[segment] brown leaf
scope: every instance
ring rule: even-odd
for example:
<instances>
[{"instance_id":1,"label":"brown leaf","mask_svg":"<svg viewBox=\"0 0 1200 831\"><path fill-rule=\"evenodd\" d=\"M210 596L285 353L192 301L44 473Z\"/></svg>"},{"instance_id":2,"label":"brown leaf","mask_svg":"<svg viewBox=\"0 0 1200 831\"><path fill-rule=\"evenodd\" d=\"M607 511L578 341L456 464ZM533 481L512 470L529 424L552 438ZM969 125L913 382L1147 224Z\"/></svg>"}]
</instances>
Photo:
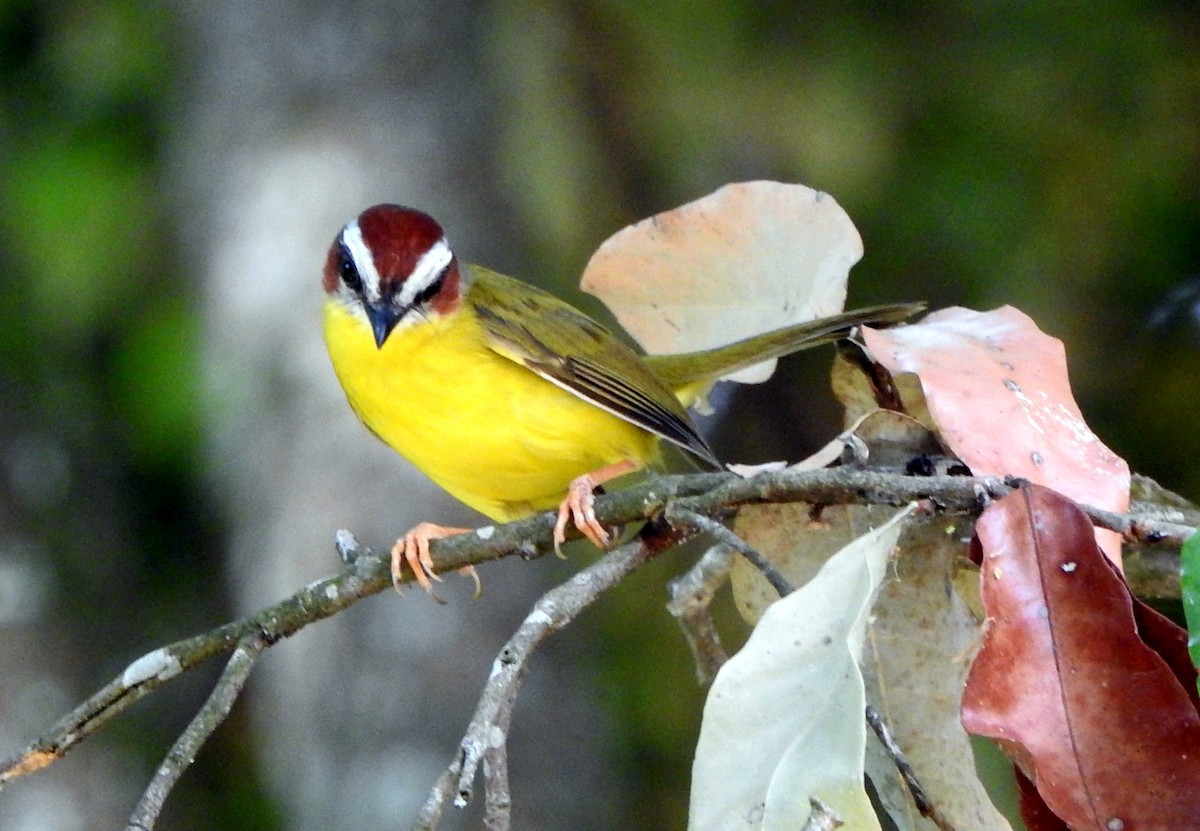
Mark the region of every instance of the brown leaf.
<instances>
[{"instance_id":1,"label":"brown leaf","mask_svg":"<svg viewBox=\"0 0 1200 831\"><path fill-rule=\"evenodd\" d=\"M1016 771L1021 817L1026 826L1027 831L1072 831L1067 825L1048 808L1035 786L1018 768Z\"/></svg>"},{"instance_id":2,"label":"brown leaf","mask_svg":"<svg viewBox=\"0 0 1200 831\"><path fill-rule=\"evenodd\" d=\"M1030 318L1011 306L983 313L961 308L940 309L916 324L884 330L863 329L863 338L873 356L894 375L908 412L918 418L930 418L929 425L976 476L1017 476L1055 489L1081 502L1116 512L1128 510L1130 479L1128 464L1106 447L1088 427L1071 393L1063 343L1041 332ZM1120 537L1102 530L1097 537L1111 558L1119 563ZM920 390L914 401L903 378L910 372L920 379Z\"/></svg>"},{"instance_id":3,"label":"brown leaf","mask_svg":"<svg viewBox=\"0 0 1200 831\"><path fill-rule=\"evenodd\" d=\"M814 507L803 503L749 505L740 509L733 525L736 534L770 561L793 587L799 588L808 582L831 556L855 539L887 522L899 510L888 506L827 506L814 515ZM735 557L732 564L731 581L735 602L742 617L751 624L756 624L764 610L780 597L759 571L744 558Z\"/></svg>"},{"instance_id":4,"label":"brown leaf","mask_svg":"<svg viewBox=\"0 0 1200 831\"><path fill-rule=\"evenodd\" d=\"M970 522L930 515L910 520L903 534L889 580L882 585L873 613L862 664L869 698L881 714L930 799L953 828L976 831L1010 831L1010 827L991 802L977 774L970 742L959 717L959 703L969 661L979 643L979 626L951 584L957 567L969 567L964 556L970 537ZM868 747L868 772L880 798L898 828L934 831L935 823L921 817L891 758L874 757Z\"/></svg>"},{"instance_id":5,"label":"brown leaf","mask_svg":"<svg viewBox=\"0 0 1200 831\"><path fill-rule=\"evenodd\" d=\"M1200 827L1200 716L1172 667L1139 637L1139 620L1146 618L1158 639L1167 620L1136 615L1127 585L1096 547L1088 519L1069 499L1046 488L1030 485L988 507L977 523L983 597L989 620L983 646L968 677L962 708L963 723L970 732L996 739L1033 782L1050 809L1073 829L1171 831Z\"/></svg>"},{"instance_id":6,"label":"brown leaf","mask_svg":"<svg viewBox=\"0 0 1200 831\"><path fill-rule=\"evenodd\" d=\"M1193 663L1187 646L1188 632L1134 596L1134 613L1139 635L1143 641L1166 662L1188 695L1196 709L1200 713L1200 690L1197 686L1197 668Z\"/></svg>"}]
</instances>

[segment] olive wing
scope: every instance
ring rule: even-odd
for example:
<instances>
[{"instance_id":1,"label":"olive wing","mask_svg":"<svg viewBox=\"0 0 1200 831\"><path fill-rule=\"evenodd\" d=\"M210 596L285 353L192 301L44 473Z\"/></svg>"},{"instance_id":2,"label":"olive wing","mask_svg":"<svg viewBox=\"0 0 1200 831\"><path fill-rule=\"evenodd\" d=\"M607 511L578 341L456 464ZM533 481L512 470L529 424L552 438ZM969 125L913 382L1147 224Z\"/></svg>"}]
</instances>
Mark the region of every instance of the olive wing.
<instances>
[{"instance_id":1,"label":"olive wing","mask_svg":"<svg viewBox=\"0 0 1200 831\"><path fill-rule=\"evenodd\" d=\"M533 286L477 266L470 267L474 278L465 300L472 305L494 351L577 396L684 449L717 468L718 460L692 423L685 410L665 382L646 365L641 356L599 324L562 300Z\"/></svg>"}]
</instances>

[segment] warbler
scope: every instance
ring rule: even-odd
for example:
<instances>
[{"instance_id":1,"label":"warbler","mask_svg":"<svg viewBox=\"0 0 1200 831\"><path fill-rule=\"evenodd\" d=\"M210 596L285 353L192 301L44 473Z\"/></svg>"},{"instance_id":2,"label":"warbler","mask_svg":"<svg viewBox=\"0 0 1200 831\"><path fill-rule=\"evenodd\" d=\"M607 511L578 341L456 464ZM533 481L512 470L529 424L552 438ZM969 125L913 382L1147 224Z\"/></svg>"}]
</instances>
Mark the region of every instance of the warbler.
<instances>
[{"instance_id":1,"label":"warbler","mask_svg":"<svg viewBox=\"0 0 1200 831\"><path fill-rule=\"evenodd\" d=\"M385 203L367 209L341 229L330 246L324 268L324 336L334 370L351 406L366 427L460 501L499 523L558 506L554 544L564 542L568 523L602 549L610 540L593 509L594 490L608 480L660 462L660 441L667 440L713 468L720 464L685 409L721 376L762 361L846 336L855 325L901 321L921 308L921 303L878 306L780 329L709 351L663 356L643 356L585 314L547 292L484 267L459 262L434 218L410 208ZM399 539L392 550L392 575L398 582L406 562L421 586L433 596L430 578L437 579L429 552L430 540L469 531L422 522Z\"/></svg>"}]
</instances>

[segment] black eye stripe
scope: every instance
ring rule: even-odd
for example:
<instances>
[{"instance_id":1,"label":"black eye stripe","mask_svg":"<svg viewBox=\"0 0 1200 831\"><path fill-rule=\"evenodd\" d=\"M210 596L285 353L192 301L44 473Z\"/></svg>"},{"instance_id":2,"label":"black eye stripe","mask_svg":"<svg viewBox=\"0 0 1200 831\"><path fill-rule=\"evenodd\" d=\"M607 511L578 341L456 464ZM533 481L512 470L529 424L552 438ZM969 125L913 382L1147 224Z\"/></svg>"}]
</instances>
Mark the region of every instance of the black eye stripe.
<instances>
[{"instance_id":1,"label":"black eye stripe","mask_svg":"<svg viewBox=\"0 0 1200 831\"><path fill-rule=\"evenodd\" d=\"M450 265L446 265L437 275L419 294L415 296L412 302L412 306L421 306L433 299L441 288L445 279Z\"/></svg>"}]
</instances>

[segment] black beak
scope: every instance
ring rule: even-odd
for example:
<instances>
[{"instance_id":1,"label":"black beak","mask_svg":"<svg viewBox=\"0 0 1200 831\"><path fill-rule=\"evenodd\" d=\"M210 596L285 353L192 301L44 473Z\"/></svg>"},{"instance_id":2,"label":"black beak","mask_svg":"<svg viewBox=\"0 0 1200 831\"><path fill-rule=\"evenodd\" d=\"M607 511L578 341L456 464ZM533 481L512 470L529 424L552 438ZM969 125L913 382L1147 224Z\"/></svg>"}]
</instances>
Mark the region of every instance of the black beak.
<instances>
[{"instance_id":1,"label":"black beak","mask_svg":"<svg viewBox=\"0 0 1200 831\"><path fill-rule=\"evenodd\" d=\"M379 306L365 304L365 311L371 324L377 348L382 348L391 332L402 316L402 310L396 308L393 304L386 302Z\"/></svg>"}]
</instances>

